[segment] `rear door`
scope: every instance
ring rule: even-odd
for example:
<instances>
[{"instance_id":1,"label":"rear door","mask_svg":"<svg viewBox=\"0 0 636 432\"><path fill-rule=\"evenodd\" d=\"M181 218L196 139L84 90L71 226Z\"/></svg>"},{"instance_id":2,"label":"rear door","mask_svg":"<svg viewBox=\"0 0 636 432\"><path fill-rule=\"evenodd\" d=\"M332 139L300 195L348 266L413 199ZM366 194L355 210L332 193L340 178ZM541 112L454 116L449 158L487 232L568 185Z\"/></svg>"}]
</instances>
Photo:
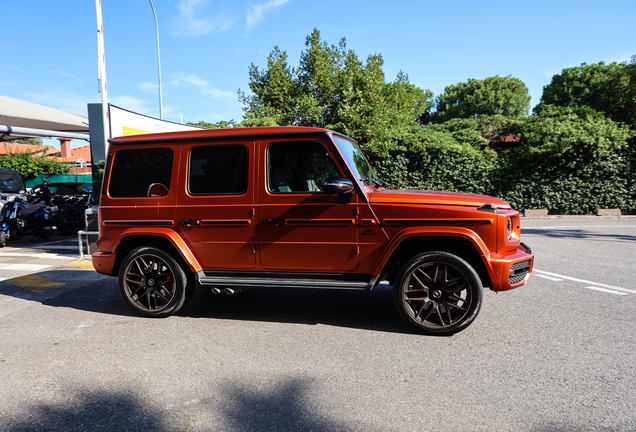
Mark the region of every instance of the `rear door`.
<instances>
[{"instance_id":1,"label":"rear door","mask_svg":"<svg viewBox=\"0 0 636 432\"><path fill-rule=\"evenodd\" d=\"M187 160L186 170L180 176L182 180L177 212L177 218L181 233L205 269L250 269L255 266L254 193L255 146L253 141L239 140L229 140L223 142L189 143L184 146L182 157Z\"/></svg>"},{"instance_id":2,"label":"rear door","mask_svg":"<svg viewBox=\"0 0 636 432\"><path fill-rule=\"evenodd\" d=\"M328 151L329 143L310 138L287 141L273 139L260 141L260 157L258 215L259 249L261 265L267 270L285 270L295 272L340 272L358 269L357 209L357 198L355 194L350 203L339 204L335 195L324 194L321 190L324 178L342 176L344 172Z\"/></svg>"}]
</instances>

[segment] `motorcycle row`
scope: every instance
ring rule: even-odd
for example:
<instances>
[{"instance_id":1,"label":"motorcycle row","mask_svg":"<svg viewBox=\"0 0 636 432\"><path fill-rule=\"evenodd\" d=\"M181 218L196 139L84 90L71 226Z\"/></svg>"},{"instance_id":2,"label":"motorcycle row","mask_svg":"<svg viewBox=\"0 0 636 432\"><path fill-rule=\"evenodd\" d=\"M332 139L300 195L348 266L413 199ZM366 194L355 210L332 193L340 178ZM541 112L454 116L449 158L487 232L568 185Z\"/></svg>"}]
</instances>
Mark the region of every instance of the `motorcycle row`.
<instances>
[{"instance_id":1,"label":"motorcycle row","mask_svg":"<svg viewBox=\"0 0 636 432\"><path fill-rule=\"evenodd\" d=\"M1 195L0 199L3 204L0 213L0 248L4 247L9 239L18 239L25 235L32 235L34 239L47 239L52 235L54 226L62 235L68 235L85 228L85 210L93 205L92 194L78 195L52 195L46 184L41 187L34 188L25 193Z\"/></svg>"}]
</instances>

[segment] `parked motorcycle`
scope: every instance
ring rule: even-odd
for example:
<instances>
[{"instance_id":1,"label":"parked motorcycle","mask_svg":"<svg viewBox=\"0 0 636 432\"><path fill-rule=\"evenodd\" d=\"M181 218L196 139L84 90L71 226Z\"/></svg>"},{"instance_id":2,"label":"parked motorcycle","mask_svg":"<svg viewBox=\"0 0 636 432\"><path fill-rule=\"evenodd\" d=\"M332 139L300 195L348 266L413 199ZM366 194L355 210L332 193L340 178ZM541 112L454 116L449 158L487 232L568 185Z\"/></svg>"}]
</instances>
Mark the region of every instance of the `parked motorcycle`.
<instances>
[{"instance_id":1,"label":"parked motorcycle","mask_svg":"<svg viewBox=\"0 0 636 432\"><path fill-rule=\"evenodd\" d=\"M0 248L5 246L7 241L11 238L18 239L24 235L31 234L36 238L48 239L52 234L52 213L51 209L46 202L46 194L39 190L32 190L24 197L13 195L6 196L6 201L0 213Z\"/></svg>"},{"instance_id":2,"label":"parked motorcycle","mask_svg":"<svg viewBox=\"0 0 636 432\"><path fill-rule=\"evenodd\" d=\"M59 232L64 235L68 235L73 234L77 231L86 228L85 210L93 204L92 194L88 195L83 195L56 197L53 199L54 209L53 222Z\"/></svg>"}]
</instances>

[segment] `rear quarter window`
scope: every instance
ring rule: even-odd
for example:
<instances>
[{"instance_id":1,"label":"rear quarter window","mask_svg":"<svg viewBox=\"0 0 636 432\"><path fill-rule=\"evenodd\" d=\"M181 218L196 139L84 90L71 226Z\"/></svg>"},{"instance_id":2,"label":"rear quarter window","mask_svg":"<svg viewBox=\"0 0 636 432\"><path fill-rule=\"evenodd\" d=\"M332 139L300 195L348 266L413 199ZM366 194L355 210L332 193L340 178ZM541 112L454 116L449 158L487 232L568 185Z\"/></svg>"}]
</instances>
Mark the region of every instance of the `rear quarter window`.
<instances>
[{"instance_id":1,"label":"rear quarter window","mask_svg":"<svg viewBox=\"0 0 636 432\"><path fill-rule=\"evenodd\" d=\"M174 152L168 148L149 148L118 151L115 155L110 176L109 195L113 197L146 197L150 186L154 183L161 183L169 190L172 171Z\"/></svg>"}]
</instances>

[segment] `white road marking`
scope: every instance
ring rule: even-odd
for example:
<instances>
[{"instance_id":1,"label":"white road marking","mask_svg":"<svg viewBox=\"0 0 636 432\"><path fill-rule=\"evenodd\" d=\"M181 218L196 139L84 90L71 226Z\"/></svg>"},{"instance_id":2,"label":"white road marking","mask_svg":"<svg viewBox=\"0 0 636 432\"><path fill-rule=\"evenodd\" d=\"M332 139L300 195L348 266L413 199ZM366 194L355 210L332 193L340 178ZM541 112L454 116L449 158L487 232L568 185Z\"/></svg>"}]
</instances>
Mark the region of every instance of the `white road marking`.
<instances>
[{"instance_id":1,"label":"white road marking","mask_svg":"<svg viewBox=\"0 0 636 432\"><path fill-rule=\"evenodd\" d=\"M624 292L619 292L598 287L591 286L587 286L586 289L589 289L611 294L624 296L629 294Z\"/></svg>"},{"instance_id":2,"label":"white road marking","mask_svg":"<svg viewBox=\"0 0 636 432\"><path fill-rule=\"evenodd\" d=\"M50 265L27 264L0 264L0 270L21 271L39 271L51 267Z\"/></svg>"},{"instance_id":3,"label":"white road marking","mask_svg":"<svg viewBox=\"0 0 636 432\"><path fill-rule=\"evenodd\" d=\"M541 275L553 277L572 281L596 286L598 288L605 288L610 290L628 293L636 294L636 290L628 289L590 281L580 279L553 273L535 269L532 272L537 274L537 276Z\"/></svg>"},{"instance_id":4,"label":"white road marking","mask_svg":"<svg viewBox=\"0 0 636 432\"><path fill-rule=\"evenodd\" d=\"M540 274L536 274L536 269L533 273L534 276L550 280L555 281L563 281L563 279L555 278L553 277Z\"/></svg>"},{"instance_id":5,"label":"white road marking","mask_svg":"<svg viewBox=\"0 0 636 432\"><path fill-rule=\"evenodd\" d=\"M71 257L76 257L80 254L61 254L39 253L31 253L9 252L0 252L0 258L5 257L29 257L33 258L54 259L68 259Z\"/></svg>"}]
</instances>

